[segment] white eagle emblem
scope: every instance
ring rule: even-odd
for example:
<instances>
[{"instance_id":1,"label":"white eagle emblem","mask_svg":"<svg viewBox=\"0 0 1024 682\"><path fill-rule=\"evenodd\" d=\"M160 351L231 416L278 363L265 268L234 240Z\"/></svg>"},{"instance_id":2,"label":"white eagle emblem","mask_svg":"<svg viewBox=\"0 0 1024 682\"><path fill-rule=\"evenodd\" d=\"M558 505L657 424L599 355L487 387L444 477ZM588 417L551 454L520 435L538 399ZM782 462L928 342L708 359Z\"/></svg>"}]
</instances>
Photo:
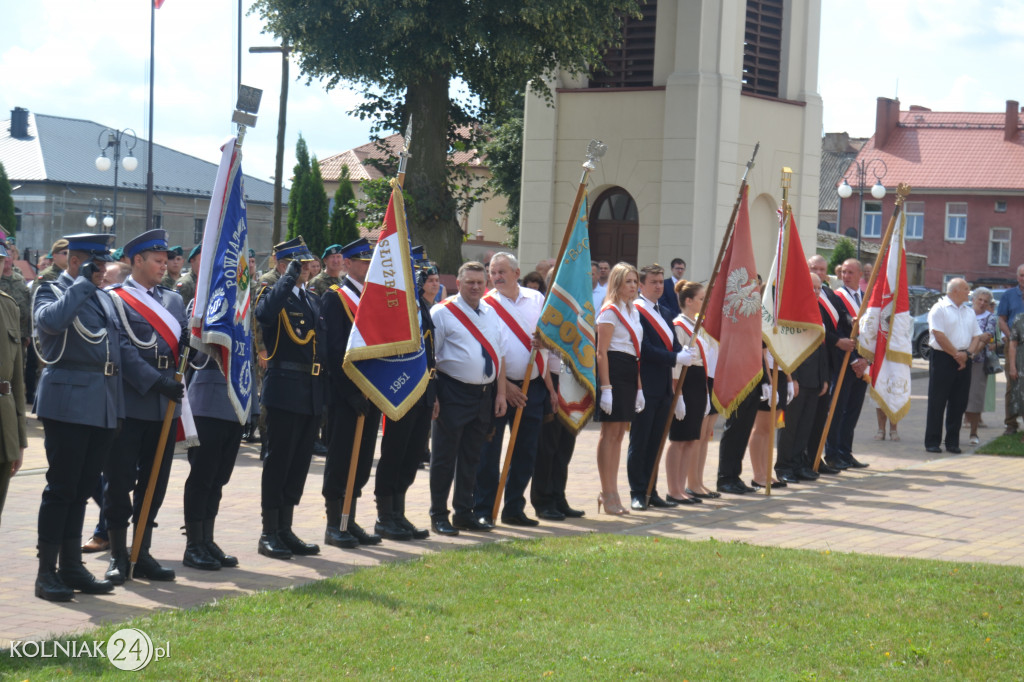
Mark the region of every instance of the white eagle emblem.
<instances>
[{"instance_id":1,"label":"white eagle emblem","mask_svg":"<svg viewBox=\"0 0 1024 682\"><path fill-rule=\"evenodd\" d=\"M733 323L738 323L737 314L746 317L761 313L761 302L759 296L759 286L756 280L751 279L745 268L741 267L730 272L727 278L723 308L723 313L730 318Z\"/></svg>"}]
</instances>

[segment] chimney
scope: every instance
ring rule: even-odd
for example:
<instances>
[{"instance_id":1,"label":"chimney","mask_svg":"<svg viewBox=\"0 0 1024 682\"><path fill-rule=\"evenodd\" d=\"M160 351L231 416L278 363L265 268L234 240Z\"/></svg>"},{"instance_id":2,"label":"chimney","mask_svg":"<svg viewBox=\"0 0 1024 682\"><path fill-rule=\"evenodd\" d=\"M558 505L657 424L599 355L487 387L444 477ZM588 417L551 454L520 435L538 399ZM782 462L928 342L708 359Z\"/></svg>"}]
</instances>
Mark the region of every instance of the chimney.
<instances>
[{"instance_id":1,"label":"chimney","mask_svg":"<svg viewBox=\"0 0 1024 682\"><path fill-rule=\"evenodd\" d=\"M20 107L15 107L11 113L10 134L12 138L23 139L28 138L28 110Z\"/></svg>"},{"instance_id":2,"label":"chimney","mask_svg":"<svg viewBox=\"0 0 1024 682\"><path fill-rule=\"evenodd\" d=\"M875 149L883 149L887 143L891 135L897 127L899 121L900 105L899 100L895 100L883 97L877 97L876 114Z\"/></svg>"},{"instance_id":3,"label":"chimney","mask_svg":"<svg viewBox=\"0 0 1024 682\"><path fill-rule=\"evenodd\" d=\"M1013 100L1007 100L1004 127L1004 141L1016 141L1018 134L1018 111L1020 110L1019 103Z\"/></svg>"},{"instance_id":4,"label":"chimney","mask_svg":"<svg viewBox=\"0 0 1024 682\"><path fill-rule=\"evenodd\" d=\"M826 133L823 140L822 151L837 153L843 153L849 151L849 136L847 132L839 133Z\"/></svg>"}]
</instances>

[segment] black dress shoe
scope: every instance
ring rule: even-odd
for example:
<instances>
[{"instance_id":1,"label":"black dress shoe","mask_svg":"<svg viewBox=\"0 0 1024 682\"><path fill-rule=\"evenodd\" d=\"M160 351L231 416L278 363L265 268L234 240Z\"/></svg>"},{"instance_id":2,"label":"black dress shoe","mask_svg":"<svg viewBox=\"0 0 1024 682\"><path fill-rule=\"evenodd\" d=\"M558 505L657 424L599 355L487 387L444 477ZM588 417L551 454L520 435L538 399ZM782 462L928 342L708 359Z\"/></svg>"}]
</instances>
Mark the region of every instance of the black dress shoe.
<instances>
[{"instance_id":1,"label":"black dress shoe","mask_svg":"<svg viewBox=\"0 0 1024 682\"><path fill-rule=\"evenodd\" d=\"M850 467L859 469L866 468L870 466L868 463L861 462L859 461L851 455L848 462Z\"/></svg>"},{"instance_id":2,"label":"black dress shoe","mask_svg":"<svg viewBox=\"0 0 1024 682\"><path fill-rule=\"evenodd\" d=\"M830 466L841 471L850 468L850 464L844 461L829 458L827 461Z\"/></svg>"},{"instance_id":3,"label":"black dress shoe","mask_svg":"<svg viewBox=\"0 0 1024 682\"><path fill-rule=\"evenodd\" d=\"M765 486L751 479L751 483L750 487L755 491L760 490L765 488Z\"/></svg>"},{"instance_id":4,"label":"black dress shoe","mask_svg":"<svg viewBox=\"0 0 1024 682\"><path fill-rule=\"evenodd\" d=\"M672 506L701 504L702 500L698 498L694 497L690 497L676 498L670 495L666 495L666 499L675 504Z\"/></svg>"},{"instance_id":5,"label":"black dress shoe","mask_svg":"<svg viewBox=\"0 0 1024 682\"><path fill-rule=\"evenodd\" d=\"M278 530L277 536L280 540L288 549L292 554L300 556L310 556L319 554L320 550L319 546L314 543L307 543L296 536L290 528Z\"/></svg>"},{"instance_id":6,"label":"black dress shoe","mask_svg":"<svg viewBox=\"0 0 1024 682\"><path fill-rule=\"evenodd\" d=\"M651 496L649 502L649 507L662 508L674 508L678 503L674 501L674 499L670 497L666 499L661 498L655 491Z\"/></svg>"},{"instance_id":7,"label":"black dress shoe","mask_svg":"<svg viewBox=\"0 0 1024 682\"><path fill-rule=\"evenodd\" d=\"M794 474L798 479L804 481L811 481L818 480L820 477L819 473L813 471L813 469L805 468L801 468Z\"/></svg>"},{"instance_id":8,"label":"black dress shoe","mask_svg":"<svg viewBox=\"0 0 1024 682\"><path fill-rule=\"evenodd\" d=\"M927 446L926 451L930 453L942 453L942 448L938 446Z\"/></svg>"},{"instance_id":9,"label":"black dress shoe","mask_svg":"<svg viewBox=\"0 0 1024 682\"><path fill-rule=\"evenodd\" d=\"M506 515L502 515L501 520L503 524L508 525L527 527L535 527L539 525L539 521L528 517L524 512L518 512L520 513Z\"/></svg>"},{"instance_id":10,"label":"black dress shoe","mask_svg":"<svg viewBox=\"0 0 1024 682\"><path fill-rule=\"evenodd\" d=\"M537 510L537 514L538 518L551 521L563 521L567 516L557 509L553 507L550 508L544 508Z\"/></svg>"},{"instance_id":11,"label":"black dress shoe","mask_svg":"<svg viewBox=\"0 0 1024 682\"><path fill-rule=\"evenodd\" d=\"M569 506L566 500L563 499L556 503L556 509L567 518L579 518L584 516L585 512L582 510L575 509Z\"/></svg>"},{"instance_id":12,"label":"black dress shoe","mask_svg":"<svg viewBox=\"0 0 1024 682\"><path fill-rule=\"evenodd\" d=\"M492 530L496 527L490 515L482 515L477 517L477 521L483 529L488 531Z\"/></svg>"},{"instance_id":13,"label":"black dress shoe","mask_svg":"<svg viewBox=\"0 0 1024 682\"><path fill-rule=\"evenodd\" d=\"M455 537L459 535L459 530L453 527L447 518L431 519L431 526L434 532L440 535Z\"/></svg>"},{"instance_id":14,"label":"black dress shoe","mask_svg":"<svg viewBox=\"0 0 1024 682\"><path fill-rule=\"evenodd\" d=\"M947 446L946 448L946 452L954 454L962 454L962 449L957 446Z\"/></svg>"},{"instance_id":15,"label":"black dress shoe","mask_svg":"<svg viewBox=\"0 0 1024 682\"><path fill-rule=\"evenodd\" d=\"M716 485L718 492L742 495L753 491L752 490L739 481L728 481L730 482L719 483Z\"/></svg>"},{"instance_id":16,"label":"black dress shoe","mask_svg":"<svg viewBox=\"0 0 1024 682\"><path fill-rule=\"evenodd\" d=\"M641 496L631 496L631 509L635 511L646 511L648 507L643 497Z\"/></svg>"},{"instance_id":17,"label":"black dress shoe","mask_svg":"<svg viewBox=\"0 0 1024 682\"><path fill-rule=\"evenodd\" d=\"M471 517L461 517L457 515L452 518L452 527L459 530L483 532L488 532L492 530L493 526L480 523L480 521Z\"/></svg>"},{"instance_id":18,"label":"black dress shoe","mask_svg":"<svg viewBox=\"0 0 1024 682\"><path fill-rule=\"evenodd\" d=\"M832 466L821 460L817 472L819 474L836 475L840 474L842 470ZM812 471L814 469L809 469Z\"/></svg>"},{"instance_id":19,"label":"black dress shoe","mask_svg":"<svg viewBox=\"0 0 1024 682\"><path fill-rule=\"evenodd\" d=\"M717 499L721 497L721 496L718 492L712 491L708 493L697 493L691 489L687 488L685 490L686 494L698 499Z\"/></svg>"}]
</instances>

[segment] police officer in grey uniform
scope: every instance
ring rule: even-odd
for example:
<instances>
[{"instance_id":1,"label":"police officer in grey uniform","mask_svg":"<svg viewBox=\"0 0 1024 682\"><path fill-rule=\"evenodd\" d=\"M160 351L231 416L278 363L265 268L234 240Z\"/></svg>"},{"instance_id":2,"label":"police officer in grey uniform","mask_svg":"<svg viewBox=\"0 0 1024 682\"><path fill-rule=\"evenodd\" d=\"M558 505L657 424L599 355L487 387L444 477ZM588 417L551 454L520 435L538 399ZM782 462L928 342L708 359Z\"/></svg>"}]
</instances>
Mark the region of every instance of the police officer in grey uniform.
<instances>
[{"instance_id":1,"label":"police officer in grey uniform","mask_svg":"<svg viewBox=\"0 0 1024 682\"><path fill-rule=\"evenodd\" d=\"M37 389L35 411L42 423L48 467L38 518L39 569L35 585L35 595L49 601L69 601L75 589L87 593L108 593L114 588L111 582L95 580L81 562L81 537L86 502L98 479L104 457L111 446L125 409L120 374L142 372L144 365L135 354L124 353L129 344L119 325L110 296L100 289L112 235L80 234L67 237L70 251L67 267L56 280L41 283L34 294L33 307L37 352L44 365ZM59 555L60 571L55 570Z\"/></svg>"},{"instance_id":2,"label":"police officer in grey uniform","mask_svg":"<svg viewBox=\"0 0 1024 682\"><path fill-rule=\"evenodd\" d=\"M168 401L175 400L174 418L180 418L184 385L174 380L180 347L187 342L185 307L179 294L159 285L165 272L168 247L165 230L157 229L143 233L124 245L124 253L131 261L132 273L122 285L113 285L109 290L120 321L132 345L132 353L143 360L139 371L122 373L125 396L125 418L122 428L104 462L104 472L107 481L104 493L104 511L108 524L111 558L106 577L117 585L128 578L127 526L131 520L135 525L135 534L142 533L141 549L135 568L135 574L156 581L174 580L174 571L161 566L150 554L152 531L166 492L175 443L173 435L167 439L145 528L137 526L153 465ZM150 308L143 299L156 304ZM163 312L154 312L156 307L162 308Z\"/></svg>"}]
</instances>

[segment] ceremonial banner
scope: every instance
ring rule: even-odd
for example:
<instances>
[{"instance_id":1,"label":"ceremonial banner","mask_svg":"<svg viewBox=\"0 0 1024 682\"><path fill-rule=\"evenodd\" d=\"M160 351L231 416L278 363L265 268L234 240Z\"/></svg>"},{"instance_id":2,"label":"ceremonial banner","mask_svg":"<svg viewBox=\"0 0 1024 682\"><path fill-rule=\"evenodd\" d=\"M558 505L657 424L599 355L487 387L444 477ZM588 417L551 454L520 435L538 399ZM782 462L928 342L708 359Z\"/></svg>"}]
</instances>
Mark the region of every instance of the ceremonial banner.
<instances>
[{"instance_id":1,"label":"ceremonial banner","mask_svg":"<svg viewBox=\"0 0 1024 682\"><path fill-rule=\"evenodd\" d=\"M562 372L559 381L559 407L558 416L569 429L578 433L594 413L596 383L595 312L593 306L591 279L591 261L588 228L588 199L584 194L573 229L537 326L537 332L544 345L561 358Z\"/></svg>"},{"instance_id":2,"label":"ceremonial banner","mask_svg":"<svg viewBox=\"0 0 1024 682\"><path fill-rule=\"evenodd\" d=\"M913 321L910 314L904 239L905 217L901 210L898 228L894 230L883 260L885 271L878 276L869 296L868 306L859 324L858 353L870 362L870 393L893 423L897 423L908 413L910 405Z\"/></svg>"},{"instance_id":3,"label":"ceremonial banner","mask_svg":"<svg viewBox=\"0 0 1024 682\"><path fill-rule=\"evenodd\" d=\"M745 397L757 386L762 376L760 293L751 239L747 195L748 191L745 187L738 211L733 235L721 264L718 281L711 293L704 330L719 344L720 362L716 370L712 400L723 417L728 417Z\"/></svg>"},{"instance_id":4,"label":"ceremonial banner","mask_svg":"<svg viewBox=\"0 0 1024 682\"><path fill-rule=\"evenodd\" d=\"M762 300L762 337L781 369L788 374L792 373L814 350L824 339L824 327L810 280L810 273L792 213L784 225L781 218L775 256L766 284Z\"/></svg>"},{"instance_id":5,"label":"ceremonial banner","mask_svg":"<svg viewBox=\"0 0 1024 682\"><path fill-rule=\"evenodd\" d=\"M201 256L192 316L190 321L191 333L190 345L214 359L227 378L227 396L241 424L249 418L252 396L250 286L252 274L249 269L246 207L240 149L233 136L224 145L203 234Z\"/></svg>"},{"instance_id":6,"label":"ceremonial banner","mask_svg":"<svg viewBox=\"0 0 1024 682\"><path fill-rule=\"evenodd\" d=\"M381 234L373 253L350 334L342 369L371 401L390 419L401 419L422 395L428 382L426 355L423 343L402 191L397 181L392 181L393 189L386 213Z\"/></svg>"}]
</instances>

